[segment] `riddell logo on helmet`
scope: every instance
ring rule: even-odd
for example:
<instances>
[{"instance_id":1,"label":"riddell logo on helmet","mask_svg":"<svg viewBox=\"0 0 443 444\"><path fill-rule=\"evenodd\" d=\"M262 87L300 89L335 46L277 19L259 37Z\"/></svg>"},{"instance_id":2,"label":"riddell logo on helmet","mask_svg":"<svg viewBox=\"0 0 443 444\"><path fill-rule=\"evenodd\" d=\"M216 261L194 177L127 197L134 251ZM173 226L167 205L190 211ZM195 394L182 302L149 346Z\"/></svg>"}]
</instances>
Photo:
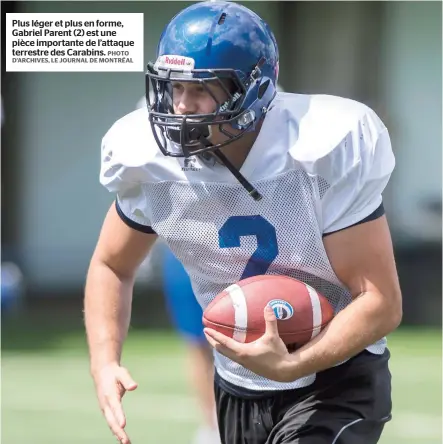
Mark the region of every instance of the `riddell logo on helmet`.
<instances>
[{"instance_id":1,"label":"riddell logo on helmet","mask_svg":"<svg viewBox=\"0 0 443 444\"><path fill-rule=\"evenodd\" d=\"M192 62L189 58L185 57L175 56L166 56L168 55L164 56L163 62L168 65L179 66L188 66L192 64Z\"/></svg>"},{"instance_id":2,"label":"riddell logo on helmet","mask_svg":"<svg viewBox=\"0 0 443 444\"><path fill-rule=\"evenodd\" d=\"M235 103L241 96L241 94L237 92L236 92L232 98L231 103L229 102L231 101L226 101L225 103L220 106L219 110L220 112L224 112L228 107L232 107Z\"/></svg>"},{"instance_id":3,"label":"riddell logo on helmet","mask_svg":"<svg viewBox=\"0 0 443 444\"><path fill-rule=\"evenodd\" d=\"M181 59L177 57L175 58L169 58L167 55L165 58L165 63L169 64L178 65L185 65L185 59L183 58Z\"/></svg>"}]
</instances>

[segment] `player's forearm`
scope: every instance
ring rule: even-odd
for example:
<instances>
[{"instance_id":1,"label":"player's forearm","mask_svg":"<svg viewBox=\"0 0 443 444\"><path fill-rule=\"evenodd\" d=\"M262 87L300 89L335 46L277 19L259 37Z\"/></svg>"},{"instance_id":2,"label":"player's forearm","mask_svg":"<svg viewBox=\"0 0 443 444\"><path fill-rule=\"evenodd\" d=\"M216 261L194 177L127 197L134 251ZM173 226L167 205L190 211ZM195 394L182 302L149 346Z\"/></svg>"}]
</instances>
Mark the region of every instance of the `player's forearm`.
<instances>
[{"instance_id":1,"label":"player's forearm","mask_svg":"<svg viewBox=\"0 0 443 444\"><path fill-rule=\"evenodd\" d=\"M359 296L349 305L337 314L327 327L314 339L303 347L292 354L289 373L291 380L321 371L334 366L346 360L362 351L367 347L396 329L401 319L401 307L396 303L386 303L387 298L376 292L368 292Z\"/></svg>"},{"instance_id":2,"label":"player's forearm","mask_svg":"<svg viewBox=\"0 0 443 444\"><path fill-rule=\"evenodd\" d=\"M133 279L119 277L112 269L101 263L92 262L88 274L86 285L84 307L85 321L90 357L91 371L101 368L107 364L120 361L123 342L127 334L130 322L133 285Z\"/></svg>"}]
</instances>

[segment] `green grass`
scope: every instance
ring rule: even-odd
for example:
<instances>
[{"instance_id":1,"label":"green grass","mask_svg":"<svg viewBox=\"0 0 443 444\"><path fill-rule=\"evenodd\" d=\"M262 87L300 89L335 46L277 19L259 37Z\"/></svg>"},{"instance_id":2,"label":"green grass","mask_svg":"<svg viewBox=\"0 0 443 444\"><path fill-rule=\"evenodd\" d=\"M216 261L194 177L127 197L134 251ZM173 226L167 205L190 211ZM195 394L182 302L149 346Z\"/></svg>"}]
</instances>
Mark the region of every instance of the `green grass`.
<instances>
[{"instance_id":1,"label":"green grass","mask_svg":"<svg viewBox=\"0 0 443 444\"><path fill-rule=\"evenodd\" d=\"M8 343L2 354L2 444L61 444L88 443L101 444L115 442L99 412L88 370L87 356L82 333L77 330L52 335L50 339L37 348L23 347L12 329L3 332L3 341ZM125 349L124 361L139 384L139 388L125 398L124 404L128 420L127 430L134 443L173 444L188 444L199 421L197 406L186 384L184 373L185 360L181 344L174 334L166 332L151 332L132 330ZM394 420L387 425L382 444L439 444L442 438L441 405L442 384L441 335L439 331L418 330L402 330L390 337L389 342L392 355L391 366L394 388ZM31 344L34 338L30 336L27 341Z\"/></svg>"}]
</instances>

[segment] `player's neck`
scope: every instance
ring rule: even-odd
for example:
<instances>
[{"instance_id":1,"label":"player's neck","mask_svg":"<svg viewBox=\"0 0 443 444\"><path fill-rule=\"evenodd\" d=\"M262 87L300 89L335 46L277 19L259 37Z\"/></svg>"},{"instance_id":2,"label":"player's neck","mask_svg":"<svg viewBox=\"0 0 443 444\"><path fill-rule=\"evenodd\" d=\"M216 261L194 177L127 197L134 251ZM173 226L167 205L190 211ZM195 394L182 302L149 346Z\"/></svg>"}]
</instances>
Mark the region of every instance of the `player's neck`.
<instances>
[{"instance_id":1,"label":"player's neck","mask_svg":"<svg viewBox=\"0 0 443 444\"><path fill-rule=\"evenodd\" d=\"M245 161L249 154L258 136L261 127L261 123L260 123L257 130L251 133L247 133L242 137L238 140L220 149L223 153L233 165L236 169L240 170Z\"/></svg>"},{"instance_id":2,"label":"player's neck","mask_svg":"<svg viewBox=\"0 0 443 444\"><path fill-rule=\"evenodd\" d=\"M223 153L233 165L236 169L240 169L245 161L254 143L246 143L246 140L240 140L220 149Z\"/></svg>"}]
</instances>

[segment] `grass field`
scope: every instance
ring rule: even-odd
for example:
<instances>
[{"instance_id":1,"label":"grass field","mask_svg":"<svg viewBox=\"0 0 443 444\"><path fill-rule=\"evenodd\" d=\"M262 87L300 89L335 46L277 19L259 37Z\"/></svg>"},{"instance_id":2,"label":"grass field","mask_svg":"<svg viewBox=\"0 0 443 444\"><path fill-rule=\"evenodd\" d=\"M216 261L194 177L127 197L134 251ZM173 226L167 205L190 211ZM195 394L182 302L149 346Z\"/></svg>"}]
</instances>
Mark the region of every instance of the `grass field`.
<instances>
[{"instance_id":1,"label":"grass field","mask_svg":"<svg viewBox=\"0 0 443 444\"><path fill-rule=\"evenodd\" d=\"M99 412L88 371L87 355L81 330L52 336L51 343L34 348L13 347L14 331L3 331L3 341L7 341L9 347L3 347L2 358L2 444L62 444L87 443L102 444L115 442ZM174 333L131 330L125 350L124 361L139 384L139 388L125 398L124 404L128 419L127 430L134 443L173 444L184 444L189 443L199 419L197 407L186 385L183 369L185 364L182 347ZM404 329L388 338L392 355L391 366L394 388L394 419L386 428L382 444L440 444L442 440L441 400L442 384L441 332ZM36 330L34 338L28 338L30 344L40 336Z\"/></svg>"}]
</instances>

